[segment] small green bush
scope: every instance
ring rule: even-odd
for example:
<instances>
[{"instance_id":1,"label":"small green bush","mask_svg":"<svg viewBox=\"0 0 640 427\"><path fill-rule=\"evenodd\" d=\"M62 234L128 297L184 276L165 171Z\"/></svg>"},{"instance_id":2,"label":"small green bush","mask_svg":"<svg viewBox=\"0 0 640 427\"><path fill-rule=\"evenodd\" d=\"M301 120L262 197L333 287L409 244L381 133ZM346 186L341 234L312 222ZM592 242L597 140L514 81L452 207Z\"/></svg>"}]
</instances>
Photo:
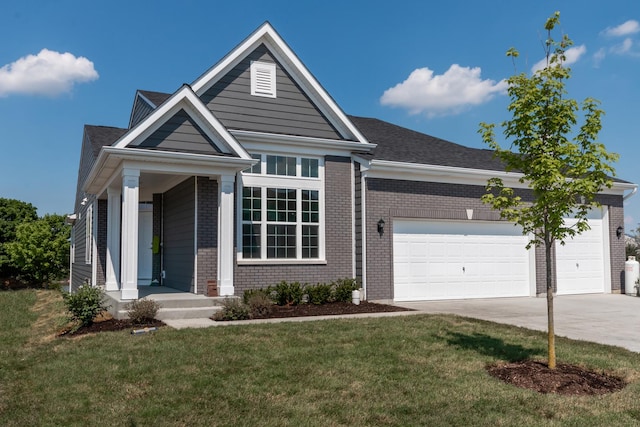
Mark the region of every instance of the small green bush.
<instances>
[{"instance_id":1,"label":"small green bush","mask_svg":"<svg viewBox=\"0 0 640 427\"><path fill-rule=\"evenodd\" d=\"M298 282L289 282L283 281L278 284L271 286L268 289L274 294L273 298L277 305L283 306L286 305L297 305L302 302L304 294L303 286Z\"/></svg>"},{"instance_id":2,"label":"small green bush","mask_svg":"<svg viewBox=\"0 0 640 427\"><path fill-rule=\"evenodd\" d=\"M333 297L333 288L331 284L319 283L315 285L308 285L305 287L305 291L308 297L308 302L312 304L317 305L325 304L331 301Z\"/></svg>"},{"instance_id":3,"label":"small green bush","mask_svg":"<svg viewBox=\"0 0 640 427\"><path fill-rule=\"evenodd\" d=\"M161 306L157 301L151 299L143 298L129 302L125 307L127 310L129 319L135 324L143 324L154 320Z\"/></svg>"},{"instance_id":4,"label":"small green bush","mask_svg":"<svg viewBox=\"0 0 640 427\"><path fill-rule=\"evenodd\" d=\"M250 299L255 296L258 295L263 295L270 299L273 302L269 288L265 289L261 288L259 289L253 289L245 290L243 294L243 300L245 304L249 304Z\"/></svg>"},{"instance_id":5,"label":"small green bush","mask_svg":"<svg viewBox=\"0 0 640 427\"><path fill-rule=\"evenodd\" d=\"M222 304L222 310L214 314L214 320L224 321L239 320L243 320L250 319L250 311L249 306L243 303L240 299L234 298L226 298Z\"/></svg>"},{"instance_id":6,"label":"small green bush","mask_svg":"<svg viewBox=\"0 0 640 427\"><path fill-rule=\"evenodd\" d=\"M335 301L342 302L350 302L352 299L352 291L359 289L359 285L356 279L352 278L347 278L343 279L338 279L333 283L334 287L334 297Z\"/></svg>"},{"instance_id":7,"label":"small green bush","mask_svg":"<svg viewBox=\"0 0 640 427\"><path fill-rule=\"evenodd\" d=\"M105 296L104 292L101 288L92 286L85 283L74 293L63 292L63 299L67 309L70 314L70 320L79 321L82 326L87 326L92 324L94 318L109 307L105 303Z\"/></svg>"},{"instance_id":8,"label":"small green bush","mask_svg":"<svg viewBox=\"0 0 640 427\"><path fill-rule=\"evenodd\" d=\"M268 316L271 312L273 308L274 302L264 291L260 293L255 293L248 298L247 304L250 309L250 313L252 318L263 318Z\"/></svg>"}]
</instances>

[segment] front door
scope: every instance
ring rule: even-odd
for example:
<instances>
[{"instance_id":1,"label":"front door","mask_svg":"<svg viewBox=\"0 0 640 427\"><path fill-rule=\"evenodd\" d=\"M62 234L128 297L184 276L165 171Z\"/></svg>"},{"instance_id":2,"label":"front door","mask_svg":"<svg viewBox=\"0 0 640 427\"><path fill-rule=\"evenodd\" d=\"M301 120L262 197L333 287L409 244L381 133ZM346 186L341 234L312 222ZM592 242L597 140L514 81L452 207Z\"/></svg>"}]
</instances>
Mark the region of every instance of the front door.
<instances>
[{"instance_id":1,"label":"front door","mask_svg":"<svg viewBox=\"0 0 640 427\"><path fill-rule=\"evenodd\" d=\"M141 204L139 213L138 236L138 285L150 285L152 280L152 261L153 257L152 252L153 230L153 214L151 204Z\"/></svg>"}]
</instances>

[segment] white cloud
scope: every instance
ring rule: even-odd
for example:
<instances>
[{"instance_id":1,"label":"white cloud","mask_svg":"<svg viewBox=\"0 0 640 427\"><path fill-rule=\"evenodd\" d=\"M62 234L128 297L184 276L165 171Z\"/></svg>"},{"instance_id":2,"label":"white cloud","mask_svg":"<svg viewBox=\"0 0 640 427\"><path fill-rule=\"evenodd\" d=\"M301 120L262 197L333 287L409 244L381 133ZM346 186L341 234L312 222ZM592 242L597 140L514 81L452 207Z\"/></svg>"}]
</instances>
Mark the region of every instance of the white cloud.
<instances>
[{"instance_id":1,"label":"white cloud","mask_svg":"<svg viewBox=\"0 0 640 427\"><path fill-rule=\"evenodd\" d=\"M640 32L640 23L635 20L629 20L615 27L609 27L602 32L604 35L608 36L619 37L637 33Z\"/></svg>"},{"instance_id":2,"label":"white cloud","mask_svg":"<svg viewBox=\"0 0 640 427\"><path fill-rule=\"evenodd\" d=\"M570 48L565 51L565 60L562 64L566 66L569 66L577 62L587 51L586 46L584 45L574 47ZM539 61L532 67L531 72L533 73L540 70L544 69L546 66L546 58Z\"/></svg>"},{"instance_id":3,"label":"white cloud","mask_svg":"<svg viewBox=\"0 0 640 427\"><path fill-rule=\"evenodd\" d=\"M596 67L598 67L603 60L605 59L606 55L606 51L604 48L600 48L593 56L594 62Z\"/></svg>"},{"instance_id":4,"label":"white cloud","mask_svg":"<svg viewBox=\"0 0 640 427\"><path fill-rule=\"evenodd\" d=\"M40 95L55 96L70 91L75 83L89 82L95 80L99 77L92 62L84 57L76 57L70 53L61 53L43 49L36 55L28 55L0 68L0 97L16 94Z\"/></svg>"},{"instance_id":5,"label":"white cloud","mask_svg":"<svg viewBox=\"0 0 640 427\"><path fill-rule=\"evenodd\" d=\"M623 55L631 52L631 50L633 46L633 41L629 38L625 38L622 43L619 44L615 46L611 47L611 52L617 54Z\"/></svg>"},{"instance_id":6,"label":"white cloud","mask_svg":"<svg viewBox=\"0 0 640 427\"><path fill-rule=\"evenodd\" d=\"M454 63L443 75L437 75L429 68L420 68L413 71L406 80L385 91L380 99L382 105L407 109L412 114L425 113L430 117L457 113L472 105L480 105L490 100L497 93L502 93L506 92L507 85L505 81L481 80L481 68L462 67Z\"/></svg>"}]
</instances>

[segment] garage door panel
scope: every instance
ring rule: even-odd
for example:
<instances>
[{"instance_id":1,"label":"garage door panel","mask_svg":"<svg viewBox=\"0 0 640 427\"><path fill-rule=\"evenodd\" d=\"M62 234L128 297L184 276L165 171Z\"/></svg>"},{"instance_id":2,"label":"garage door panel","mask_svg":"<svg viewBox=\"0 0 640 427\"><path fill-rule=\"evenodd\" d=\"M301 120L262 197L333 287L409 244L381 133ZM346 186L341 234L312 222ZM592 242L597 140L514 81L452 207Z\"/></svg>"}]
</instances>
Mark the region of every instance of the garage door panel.
<instances>
[{"instance_id":1,"label":"garage door panel","mask_svg":"<svg viewBox=\"0 0 640 427\"><path fill-rule=\"evenodd\" d=\"M438 299L483 298L506 296L525 296L530 294L529 253L525 248L527 240L515 227L502 223L484 223L470 222L450 223L423 221L402 221L394 220L394 299L400 301ZM408 269L405 264L410 264L416 268ZM415 244L410 250L408 242ZM418 250L418 245L428 249ZM488 231L497 233L491 236Z\"/></svg>"},{"instance_id":2,"label":"garage door panel","mask_svg":"<svg viewBox=\"0 0 640 427\"><path fill-rule=\"evenodd\" d=\"M582 233L566 240L564 246L556 242L556 256L557 294L569 294L602 293L605 287L605 273L604 234L603 221L591 215L589 221L590 229ZM576 219L565 219L565 224L569 226L576 224Z\"/></svg>"}]
</instances>

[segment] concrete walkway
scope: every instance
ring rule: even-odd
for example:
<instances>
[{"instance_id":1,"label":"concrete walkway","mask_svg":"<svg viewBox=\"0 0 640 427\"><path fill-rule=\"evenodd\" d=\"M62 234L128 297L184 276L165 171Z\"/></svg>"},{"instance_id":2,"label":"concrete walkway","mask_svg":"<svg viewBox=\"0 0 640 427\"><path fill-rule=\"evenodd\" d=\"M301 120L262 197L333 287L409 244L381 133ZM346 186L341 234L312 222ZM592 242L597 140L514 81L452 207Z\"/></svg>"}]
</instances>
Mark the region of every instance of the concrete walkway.
<instances>
[{"instance_id":1,"label":"concrete walkway","mask_svg":"<svg viewBox=\"0 0 640 427\"><path fill-rule=\"evenodd\" d=\"M576 295L558 296L554 298L554 310L556 335L579 340L583 340L622 347L635 352L640 352L640 298L625 295L605 294L596 295ZM205 327L272 323L313 321L325 319L369 317L383 317L429 313L443 313L452 314L518 326L543 331L547 330L546 298L523 297L525 298L504 298L472 300L411 302L395 304L415 310L411 312L379 313L339 316L327 316L224 322L215 322L209 319L164 320L166 324L176 329Z\"/></svg>"},{"instance_id":2,"label":"concrete walkway","mask_svg":"<svg viewBox=\"0 0 640 427\"><path fill-rule=\"evenodd\" d=\"M635 352L640 352L640 298L631 296L614 294L564 295L554 297L554 314L556 335L579 340L583 340L622 347ZM547 321L546 298L525 297L527 298L503 298L476 300L440 301L397 303L399 305L426 313L446 313L513 325L541 331L547 331Z\"/></svg>"}]
</instances>

